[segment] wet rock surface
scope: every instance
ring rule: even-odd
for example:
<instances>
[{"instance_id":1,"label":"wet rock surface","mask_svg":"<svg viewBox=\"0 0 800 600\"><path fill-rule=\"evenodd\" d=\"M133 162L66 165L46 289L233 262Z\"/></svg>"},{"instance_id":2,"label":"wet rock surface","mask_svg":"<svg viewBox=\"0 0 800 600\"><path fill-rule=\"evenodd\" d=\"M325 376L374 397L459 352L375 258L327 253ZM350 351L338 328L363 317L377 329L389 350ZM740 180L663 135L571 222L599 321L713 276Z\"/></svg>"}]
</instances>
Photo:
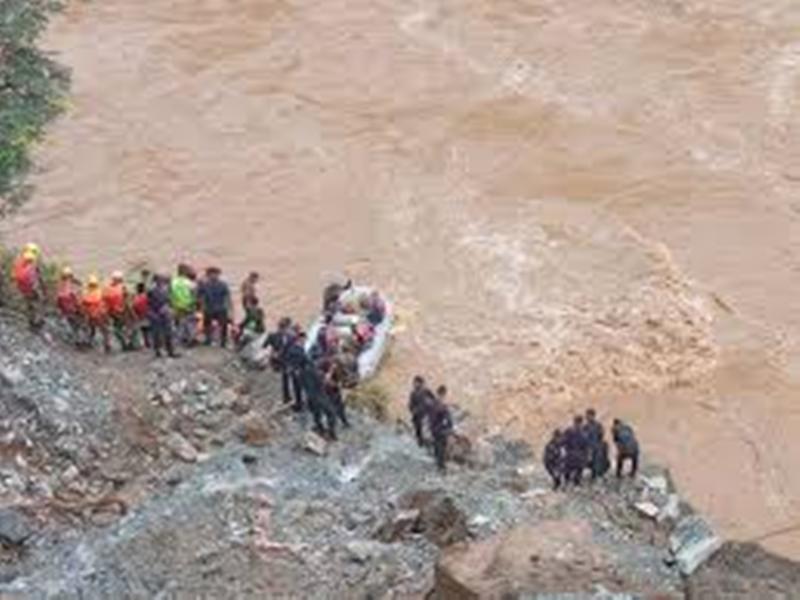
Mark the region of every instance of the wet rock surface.
<instances>
[{"instance_id":1,"label":"wet rock surface","mask_svg":"<svg viewBox=\"0 0 800 600\"><path fill-rule=\"evenodd\" d=\"M220 351L188 350L180 361L158 362L143 354L105 356L64 352L57 341L34 337L0 318L0 407L4 411L0 425L0 547L0 594L28 598L264 598L354 598L491 597L497 590L518 598L683 598L686 590L678 565L679 554L670 555L670 538L692 511L679 501L666 472L648 468L637 482L609 480L566 493L552 492L530 446L493 435L463 445L463 458L443 476L436 472L432 457L407 434L355 411L337 443L309 434L311 420L282 409L274 373L248 371ZM745 568L723 549L689 577L690 591L741 585L747 570L727 578L726 571ZM635 506L645 502L652 506L649 516L640 515ZM790 589L797 580L780 576L777 585Z\"/></svg>"}]
</instances>

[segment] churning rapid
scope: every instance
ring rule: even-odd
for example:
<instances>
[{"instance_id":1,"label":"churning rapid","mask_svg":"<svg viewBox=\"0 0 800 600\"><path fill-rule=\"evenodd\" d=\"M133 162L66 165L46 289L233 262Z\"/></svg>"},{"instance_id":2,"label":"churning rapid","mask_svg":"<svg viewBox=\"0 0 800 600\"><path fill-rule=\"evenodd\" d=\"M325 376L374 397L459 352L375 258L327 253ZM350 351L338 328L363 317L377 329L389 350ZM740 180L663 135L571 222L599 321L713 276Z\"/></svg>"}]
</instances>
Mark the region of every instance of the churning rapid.
<instances>
[{"instance_id":1,"label":"churning rapid","mask_svg":"<svg viewBox=\"0 0 800 600\"><path fill-rule=\"evenodd\" d=\"M540 447L543 433L591 403L606 417L621 414L637 426L647 454L671 465L680 487L732 537L751 540L800 523L800 68L800 3L794 0L423 0L405 2L382 0L105 0L72 5L50 31L49 45L73 71L73 104L40 151L35 198L2 228L13 241L37 240L83 270L108 271L147 262L167 269L183 258L198 265L219 263L233 282L255 267L267 278L264 294L271 321L284 313L308 317L317 307L325 278L342 271L388 290L403 318L384 380L401 403L410 375L419 370L450 384L453 398L495 427L526 435ZM798 530L767 537L766 546L800 557Z\"/></svg>"}]
</instances>

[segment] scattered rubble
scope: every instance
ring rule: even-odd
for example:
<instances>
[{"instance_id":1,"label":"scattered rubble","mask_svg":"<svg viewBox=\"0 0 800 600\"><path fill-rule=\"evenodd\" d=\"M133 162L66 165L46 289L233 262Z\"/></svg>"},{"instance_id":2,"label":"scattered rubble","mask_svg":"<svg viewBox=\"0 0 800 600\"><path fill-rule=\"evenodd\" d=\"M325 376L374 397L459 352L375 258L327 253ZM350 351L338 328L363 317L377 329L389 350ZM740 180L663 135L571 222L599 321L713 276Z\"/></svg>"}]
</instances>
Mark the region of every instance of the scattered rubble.
<instances>
[{"instance_id":1,"label":"scattered rubble","mask_svg":"<svg viewBox=\"0 0 800 600\"><path fill-rule=\"evenodd\" d=\"M412 437L359 411L351 411L352 429L342 430L340 442L330 443L308 431L311 423L282 406L277 378L268 370L251 372L204 349L187 352L181 361L157 362L142 354L108 358L59 352L57 345L24 332L0 319L0 499L5 507L0 512L0 595L40 598L294 597L357 598L405 597L474 598L505 594L520 598L713 598L708 589L767 590L757 598L786 598L766 592L795 589L797 565L787 562L772 582L770 571L748 578L742 550L723 546L707 525L681 501L666 471L650 468L636 481L606 481L565 493L553 491L530 446L495 435L456 443L453 457L458 459L445 476L439 474L428 451L417 447Z\"/></svg>"}]
</instances>

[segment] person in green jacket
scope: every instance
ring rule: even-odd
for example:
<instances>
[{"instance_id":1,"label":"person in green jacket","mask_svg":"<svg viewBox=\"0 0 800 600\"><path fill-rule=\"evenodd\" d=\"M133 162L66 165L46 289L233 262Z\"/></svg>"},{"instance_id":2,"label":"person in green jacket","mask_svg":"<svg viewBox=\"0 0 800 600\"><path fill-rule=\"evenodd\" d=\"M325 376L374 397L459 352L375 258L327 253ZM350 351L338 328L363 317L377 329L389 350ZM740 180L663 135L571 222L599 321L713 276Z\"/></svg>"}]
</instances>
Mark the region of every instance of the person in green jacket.
<instances>
[{"instance_id":1,"label":"person in green jacket","mask_svg":"<svg viewBox=\"0 0 800 600\"><path fill-rule=\"evenodd\" d=\"M185 346L189 347L196 343L196 332L197 322L196 318L197 302L196 272L189 265L179 264L177 270L177 275L170 280L170 304L174 314L175 323L178 340Z\"/></svg>"}]
</instances>

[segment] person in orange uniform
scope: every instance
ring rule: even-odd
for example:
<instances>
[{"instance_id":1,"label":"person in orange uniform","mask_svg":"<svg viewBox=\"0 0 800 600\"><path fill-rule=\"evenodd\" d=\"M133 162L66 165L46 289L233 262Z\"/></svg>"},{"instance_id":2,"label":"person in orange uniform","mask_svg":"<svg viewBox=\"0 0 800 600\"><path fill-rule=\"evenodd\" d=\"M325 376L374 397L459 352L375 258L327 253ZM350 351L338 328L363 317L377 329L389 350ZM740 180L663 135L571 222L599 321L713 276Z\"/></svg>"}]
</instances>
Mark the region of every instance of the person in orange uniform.
<instances>
[{"instance_id":1,"label":"person in orange uniform","mask_svg":"<svg viewBox=\"0 0 800 600\"><path fill-rule=\"evenodd\" d=\"M101 335L105 352L110 354L111 350L110 337L108 325L108 314L104 300L100 282L96 275L91 275L88 279L85 291L83 295L81 304L88 328L88 342L90 346L94 344L96 333L99 331Z\"/></svg>"},{"instance_id":2,"label":"person in orange uniform","mask_svg":"<svg viewBox=\"0 0 800 600\"><path fill-rule=\"evenodd\" d=\"M81 311L80 284L75 277L70 267L64 267L61 274L57 290L56 302L59 312L68 325L71 333L73 343L79 348L85 345L84 336L84 319Z\"/></svg>"},{"instance_id":3,"label":"person in orange uniform","mask_svg":"<svg viewBox=\"0 0 800 600\"><path fill-rule=\"evenodd\" d=\"M128 351L132 349L131 336L131 317L128 299L128 291L124 281L124 275L120 270L112 273L111 279L103 291L103 301L115 336L123 351Z\"/></svg>"},{"instance_id":4,"label":"person in orange uniform","mask_svg":"<svg viewBox=\"0 0 800 600\"><path fill-rule=\"evenodd\" d=\"M40 329L43 324L42 310L45 297L45 290L39 266L40 250L36 244L28 243L13 263L13 277L19 292L23 299L30 327L33 331Z\"/></svg>"}]
</instances>

